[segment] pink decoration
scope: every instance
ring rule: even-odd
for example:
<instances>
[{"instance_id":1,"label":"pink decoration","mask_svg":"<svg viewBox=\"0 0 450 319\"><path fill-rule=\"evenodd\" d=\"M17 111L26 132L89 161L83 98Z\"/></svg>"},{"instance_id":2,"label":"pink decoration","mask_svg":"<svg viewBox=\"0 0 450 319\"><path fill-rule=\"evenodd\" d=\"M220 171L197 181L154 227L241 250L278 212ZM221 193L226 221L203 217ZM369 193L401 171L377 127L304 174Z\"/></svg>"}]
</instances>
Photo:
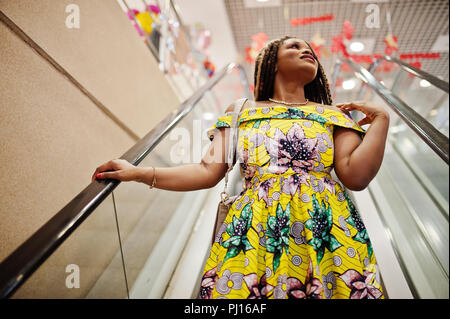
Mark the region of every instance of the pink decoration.
<instances>
[{"instance_id":1,"label":"pink decoration","mask_svg":"<svg viewBox=\"0 0 450 319\"><path fill-rule=\"evenodd\" d=\"M156 14L160 14L160 12L161 12L159 7L156 5L150 5L148 6L151 11L152 12Z\"/></svg>"}]
</instances>

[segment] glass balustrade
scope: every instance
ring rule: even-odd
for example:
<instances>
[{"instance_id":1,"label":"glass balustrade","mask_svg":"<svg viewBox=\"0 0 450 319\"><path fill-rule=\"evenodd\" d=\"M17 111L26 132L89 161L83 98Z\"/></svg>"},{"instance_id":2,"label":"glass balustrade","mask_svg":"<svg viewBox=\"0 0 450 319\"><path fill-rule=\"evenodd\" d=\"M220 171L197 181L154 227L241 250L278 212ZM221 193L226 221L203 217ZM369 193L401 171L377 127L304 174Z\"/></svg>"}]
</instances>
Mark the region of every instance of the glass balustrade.
<instances>
[{"instance_id":1,"label":"glass balustrade","mask_svg":"<svg viewBox=\"0 0 450 319\"><path fill-rule=\"evenodd\" d=\"M101 298L113 299L118 298L127 298L127 286L121 261L117 257L120 252L120 247L115 216L114 205L111 193L95 210L57 249L25 282L13 295L12 298L31 298L35 299L50 298L54 299Z\"/></svg>"},{"instance_id":2,"label":"glass balustrade","mask_svg":"<svg viewBox=\"0 0 450 319\"><path fill-rule=\"evenodd\" d=\"M163 298L166 290L181 257L184 249L198 220L207 196L219 198L218 188L203 189L194 191L169 191L156 188L150 190L147 184L132 182L121 182L114 190L14 293L11 298ZM228 73L211 89L205 92L188 113L169 131L153 147L138 165L144 167L171 167L199 163L210 144L206 131L234 100L246 96L241 80L239 71L234 69ZM200 278L202 268L196 259L198 273L191 276ZM204 257L192 256L202 262ZM192 291L197 283L192 283ZM189 263L189 256L184 258Z\"/></svg>"},{"instance_id":3,"label":"glass balustrade","mask_svg":"<svg viewBox=\"0 0 450 319\"><path fill-rule=\"evenodd\" d=\"M448 166L386 103L383 99L372 90L368 89L363 98L384 106L391 116L389 134L382 165L377 175L368 188L378 210L378 213L391 240L404 274L415 296L419 298L448 298L449 239L448 229L449 199L449 170ZM382 77L383 72L375 69L373 73L386 87L448 137L448 94L432 85L428 82L411 75L402 69L397 68L389 73L392 77ZM362 119L361 114L354 114L356 119Z\"/></svg>"},{"instance_id":4,"label":"glass balustrade","mask_svg":"<svg viewBox=\"0 0 450 319\"><path fill-rule=\"evenodd\" d=\"M191 191L173 191L157 189L150 189L147 184L132 182L123 182L114 191L122 245L124 262L127 278L130 298L162 298L175 270L210 189ZM170 167L200 163L202 156L206 151L210 143L206 131L233 101L243 96L243 89L239 79L239 74L233 72L225 77L211 90L206 92L194 107L161 141L142 161L138 167ZM120 264L121 257L118 251L114 257L114 261L111 266ZM108 281L108 275L115 275L106 269L104 281ZM201 269L198 269L199 273L191 276L200 275Z\"/></svg>"}]
</instances>

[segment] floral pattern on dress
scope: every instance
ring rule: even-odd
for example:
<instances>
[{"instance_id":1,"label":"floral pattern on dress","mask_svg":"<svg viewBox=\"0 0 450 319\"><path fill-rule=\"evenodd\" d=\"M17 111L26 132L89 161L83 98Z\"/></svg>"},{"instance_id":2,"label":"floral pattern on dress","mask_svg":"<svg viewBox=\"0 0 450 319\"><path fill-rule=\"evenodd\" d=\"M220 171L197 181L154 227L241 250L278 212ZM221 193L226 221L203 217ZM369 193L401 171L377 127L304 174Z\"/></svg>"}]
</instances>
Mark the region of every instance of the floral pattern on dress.
<instances>
[{"instance_id":1,"label":"floral pattern on dress","mask_svg":"<svg viewBox=\"0 0 450 319\"><path fill-rule=\"evenodd\" d=\"M317 138L309 139L305 138L304 132L300 125L294 123L290 130L285 134L278 128L276 128L274 139L266 136L265 146L271 159L268 169L268 172L279 174L285 173L289 168L293 169L296 173L303 174L313 167L317 153Z\"/></svg>"},{"instance_id":2,"label":"floral pattern on dress","mask_svg":"<svg viewBox=\"0 0 450 319\"><path fill-rule=\"evenodd\" d=\"M319 264L323 257L325 253L325 248L332 252L343 245L331 234L331 229L333 226L333 220L331 207L330 205L326 206L326 204L322 199L322 203L320 205L316 197L315 193L313 196L313 208L309 213L311 218L306 221L305 225L308 229L312 231L313 238L307 243L313 247L317 254L317 263Z\"/></svg>"},{"instance_id":3,"label":"floral pattern on dress","mask_svg":"<svg viewBox=\"0 0 450 319\"><path fill-rule=\"evenodd\" d=\"M200 291L200 298L248 298L252 299L293 298L323 299L374 298L384 298L376 265L375 254L362 219L343 186L329 174L334 166L334 144L333 133L336 126L352 129L364 139L365 132L348 114L319 105L312 104L297 108L278 105L271 107L245 109L239 115L238 157L244 184L244 188L236 198L212 247L204 269ZM227 114L218 119L215 125L208 130L208 137L212 140L217 131L231 125L232 114Z\"/></svg>"},{"instance_id":4,"label":"floral pattern on dress","mask_svg":"<svg viewBox=\"0 0 450 319\"><path fill-rule=\"evenodd\" d=\"M382 297L382 291L374 285L380 286L375 281L375 273L364 270L363 275L353 269L349 269L343 274L339 276L351 290L350 295L350 299L378 299Z\"/></svg>"},{"instance_id":5,"label":"floral pattern on dress","mask_svg":"<svg viewBox=\"0 0 450 319\"><path fill-rule=\"evenodd\" d=\"M280 258L284 251L286 255L288 255L289 243L289 230L290 210L289 203L284 211L279 203L276 210L276 216L268 216L267 226L267 230L266 251L270 253L274 254L273 261L273 270L275 273L280 263Z\"/></svg>"},{"instance_id":6,"label":"floral pattern on dress","mask_svg":"<svg viewBox=\"0 0 450 319\"><path fill-rule=\"evenodd\" d=\"M303 284L298 278L294 277L288 278L287 283L287 293L289 299L322 299L323 284L319 279L314 277L312 261L310 259L308 270Z\"/></svg>"},{"instance_id":7,"label":"floral pattern on dress","mask_svg":"<svg viewBox=\"0 0 450 319\"><path fill-rule=\"evenodd\" d=\"M250 243L247 234L251 226L252 216L252 211L251 204L247 204L242 210L239 218L233 217L233 221L228 224L226 231L230 236L230 238L223 242L222 247L227 248L227 252L224 259L223 264L230 258L237 256L241 251L245 252L249 250L254 248Z\"/></svg>"}]
</instances>

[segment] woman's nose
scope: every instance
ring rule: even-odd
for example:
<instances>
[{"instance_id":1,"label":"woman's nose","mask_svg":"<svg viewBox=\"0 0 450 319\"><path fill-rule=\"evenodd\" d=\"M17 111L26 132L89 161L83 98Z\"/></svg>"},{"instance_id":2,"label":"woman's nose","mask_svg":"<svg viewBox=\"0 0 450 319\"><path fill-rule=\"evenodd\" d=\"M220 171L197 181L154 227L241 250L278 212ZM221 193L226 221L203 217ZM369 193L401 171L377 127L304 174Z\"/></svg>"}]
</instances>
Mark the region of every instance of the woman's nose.
<instances>
[{"instance_id":1,"label":"woman's nose","mask_svg":"<svg viewBox=\"0 0 450 319\"><path fill-rule=\"evenodd\" d=\"M302 55L307 54L312 55L313 57L312 51L308 49L304 49L306 50L302 51L301 55L302 53Z\"/></svg>"}]
</instances>

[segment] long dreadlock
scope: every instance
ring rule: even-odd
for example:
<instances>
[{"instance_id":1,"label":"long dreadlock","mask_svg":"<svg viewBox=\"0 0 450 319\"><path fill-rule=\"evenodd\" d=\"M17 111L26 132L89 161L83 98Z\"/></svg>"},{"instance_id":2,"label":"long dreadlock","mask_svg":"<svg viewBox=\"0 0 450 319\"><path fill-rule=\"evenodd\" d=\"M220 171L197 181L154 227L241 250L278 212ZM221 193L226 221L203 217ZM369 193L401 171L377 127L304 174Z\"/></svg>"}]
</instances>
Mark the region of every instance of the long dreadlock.
<instances>
[{"instance_id":1,"label":"long dreadlock","mask_svg":"<svg viewBox=\"0 0 450 319\"><path fill-rule=\"evenodd\" d=\"M273 96L274 91L275 69L277 62L277 56L279 47L283 44L285 40L297 37L287 36L282 37L282 38L270 41L259 53L256 59L254 75L254 95L255 101L262 101L267 100ZM332 105L332 99L327 78L323 69L314 51L311 47L309 43L305 41L311 50L314 57L318 63L318 71L315 79L304 87L305 97L310 101L327 105Z\"/></svg>"}]
</instances>

